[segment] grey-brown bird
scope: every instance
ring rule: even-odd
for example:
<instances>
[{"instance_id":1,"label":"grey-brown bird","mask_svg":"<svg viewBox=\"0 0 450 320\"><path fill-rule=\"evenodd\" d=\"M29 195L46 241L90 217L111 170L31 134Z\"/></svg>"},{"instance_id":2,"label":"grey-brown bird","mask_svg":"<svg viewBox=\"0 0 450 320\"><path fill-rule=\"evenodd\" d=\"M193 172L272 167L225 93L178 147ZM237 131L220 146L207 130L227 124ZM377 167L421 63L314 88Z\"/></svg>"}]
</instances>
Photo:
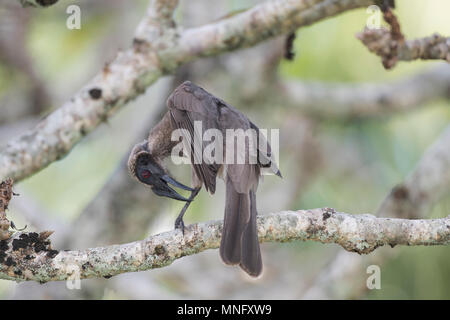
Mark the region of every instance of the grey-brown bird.
<instances>
[{"instance_id":1,"label":"grey-brown bird","mask_svg":"<svg viewBox=\"0 0 450 320\"><path fill-rule=\"evenodd\" d=\"M226 198L223 229L220 247L220 255L225 264L238 265L251 276L259 276L263 270L256 221L257 212L256 203L256 192L262 172L267 170L281 177L272 155L270 146L264 137L259 134L259 129L240 111L191 82L186 81L175 89L167 101L168 111L157 125L150 131L148 139L136 145L129 156L128 166L131 174L141 182L150 186L155 194L186 202L175 222L175 228L181 228L184 234L183 215L203 185L211 194L215 194L217 177L222 178L226 185ZM192 169L192 188L180 183L170 176L162 161L171 155L173 148L181 141L172 139L172 131L180 129L186 152L190 159ZM226 138L228 129L250 129L257 133L255 140L245 140L245 144L231 142L224 138L205 141L201 138L210 129L214 129ZM211 153L216 161L203 159L203 150L212 144L218 148L223 148L222 154L216 154L218 149ZM183 197L169 185L192 192L189 198ZM239 154L244 160L238 161ZM249 160L254 153L254 161ZM201 139L194 139L195 135ZM252 153L252 146L256 152ZM233 153L233 157L226 157Z\"/></svg>"}]
</instances>

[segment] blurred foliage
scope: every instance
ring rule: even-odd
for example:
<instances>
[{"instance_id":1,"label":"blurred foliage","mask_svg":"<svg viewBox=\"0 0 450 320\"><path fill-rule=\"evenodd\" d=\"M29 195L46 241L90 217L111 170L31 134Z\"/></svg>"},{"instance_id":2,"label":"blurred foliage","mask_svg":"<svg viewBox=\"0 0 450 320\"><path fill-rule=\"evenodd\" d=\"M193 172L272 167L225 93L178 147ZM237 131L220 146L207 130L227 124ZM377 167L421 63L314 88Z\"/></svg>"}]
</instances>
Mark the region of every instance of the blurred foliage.
<instances>
[{"instance_id":1,"label":"blurred foliage","mask_svg":"<svg viewBox=\"0 0 450 320\"><path fill-rule=\"evenodd\" d=\"M324 168L290 208L278 208L278 210L302 208L329 207L352 213L375 212L385 195L412 170L424 151L450 121L450 102L440 101L413 112L378 119L350 122L324 121L318 124L317 134L332 140L336 144L354 150L363 166L337 172L330 168ZM82 1L82 30L68 30L65 26L65 8L76 1L62 1L56 6L46 10L25 9L32 11L27 44L37 71L51 89L54 103L48 111L58 107L113 56L117 49L128 47L133 30L145 7L146 1L141 0L132 5L125 1L114 1L115 5L112 9ZM134 102L117 116L85 139L65 158L18 185L19 192L31 194L50 214L69 221L75 219L103 185L122 157L130 148L135 137L130 125L139 103ZM282 61L279 70L281 77L331 82L382 82L413 74L434 64L430 62L399 63L392 71L384 71L379 58L368 52L353 35L362 30L368 15L364 10L358 10L300 29L295 42L296 57L294 61ZM395 299L450 298L450 247L401 247L399 256L382 266L382 289L369 292L368 298ZM437 31L446 35L450 34L450 21L448 15L450 4L449 0L399 0L397 11L404 32L408 38L425 36ZM314 243L272 244L270 249L285 250L293 257L290 263L306 264L313 270L321 265L319 252L328 252L326 246ZM221 218L222 209L218 210L218 200L202 192L189 211L187 222ZM0 96L21 81L22 77L0 62ZM281 126L284 118L289 117L289 111L281 108L275 116L268 114L258 114L259 121L267 127ZM293 177L288 170L295 170L295 160L289 150L281 150L281 168L287 182ZM441 217L450 214L449 199L444 199L432 212L432 217ZM271 185L278 187L282 184L270 177L264 180L264 192L278 192ZM230 0L228 10L236 10L250 6L245 2ZM10 211L10 215L20 225L24 221L19 212ZM172 213L161 229L171 228L176 213ZM0 281L0 287L5 295L13 284ZM182 204L172 202L170 211L177 212ZM188 169L182 168L178 173L189 179ZM104 298L114 298L118 293L108 292ZM111 29L117 30L118 36L111 37ZM217 198L224 192L219 186ZM261 212L267 212L264 207L260 207Z\"/></svg>"}]
</instances>

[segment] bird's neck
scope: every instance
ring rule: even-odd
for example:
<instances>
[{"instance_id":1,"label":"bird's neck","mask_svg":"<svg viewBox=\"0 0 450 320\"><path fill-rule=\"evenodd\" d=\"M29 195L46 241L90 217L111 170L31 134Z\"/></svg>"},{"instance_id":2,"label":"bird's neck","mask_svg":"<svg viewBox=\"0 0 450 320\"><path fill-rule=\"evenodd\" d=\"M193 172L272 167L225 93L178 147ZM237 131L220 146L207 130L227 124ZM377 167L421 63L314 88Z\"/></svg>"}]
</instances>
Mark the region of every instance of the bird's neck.
<instances>
[{"instance_id":1,"label":"bird's neck","mask_svg":"<svg viewBox=\"0 0 450 320\"><path fill-rule=\"evenodd\" d=\"M169 111L163 117L151 130L149 134L148 141L148 147L151 154L156 158L162 160L170 155L173 147L178 143L171 140L171 136L173 130Z\"/></svg>"}]
</instances>

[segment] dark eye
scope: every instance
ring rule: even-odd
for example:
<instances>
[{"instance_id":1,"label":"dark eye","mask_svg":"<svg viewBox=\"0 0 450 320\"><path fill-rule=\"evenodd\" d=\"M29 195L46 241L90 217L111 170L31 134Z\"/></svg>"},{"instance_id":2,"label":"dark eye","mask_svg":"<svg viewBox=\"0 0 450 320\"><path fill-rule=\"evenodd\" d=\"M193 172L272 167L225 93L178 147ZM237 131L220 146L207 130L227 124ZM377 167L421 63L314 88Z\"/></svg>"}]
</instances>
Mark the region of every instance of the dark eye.
<instances>
[{"instance_id":1,"label":"dark eye","mask_svg":"<svg viewBox=\"0 0 450 320\"><path fill-rule=\"evenodd\" d=\"M148 170L143 170L142 173L142 177L146 179L150 177L151 176L151 172Z\"/></svg>"}]
</instances>

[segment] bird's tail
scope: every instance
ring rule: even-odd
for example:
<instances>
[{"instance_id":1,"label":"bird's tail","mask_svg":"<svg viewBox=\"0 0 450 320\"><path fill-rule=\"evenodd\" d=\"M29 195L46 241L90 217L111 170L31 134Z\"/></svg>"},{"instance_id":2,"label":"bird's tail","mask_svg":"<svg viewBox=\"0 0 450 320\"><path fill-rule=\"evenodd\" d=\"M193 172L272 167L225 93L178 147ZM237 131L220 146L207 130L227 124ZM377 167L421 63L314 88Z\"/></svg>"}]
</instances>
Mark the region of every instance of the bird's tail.
<instances>
[{"instance_id":1,"label":"bird's tail","mask_svg":"<svg viewBox=\"0 0 450 320\"><path fill-rule=\"evenodd\" d=\"M238 193L232 184L231 180L227 179L226 192L226 199L223 229L220 250L220 254L223 261L227 264L234 265L239 264L239 266L251 276L256 277L260 275L262 271L262 262L257 229L256 220L257 212L255 191L251 190L247 193Z\"/></svg>"}]
</instances>

